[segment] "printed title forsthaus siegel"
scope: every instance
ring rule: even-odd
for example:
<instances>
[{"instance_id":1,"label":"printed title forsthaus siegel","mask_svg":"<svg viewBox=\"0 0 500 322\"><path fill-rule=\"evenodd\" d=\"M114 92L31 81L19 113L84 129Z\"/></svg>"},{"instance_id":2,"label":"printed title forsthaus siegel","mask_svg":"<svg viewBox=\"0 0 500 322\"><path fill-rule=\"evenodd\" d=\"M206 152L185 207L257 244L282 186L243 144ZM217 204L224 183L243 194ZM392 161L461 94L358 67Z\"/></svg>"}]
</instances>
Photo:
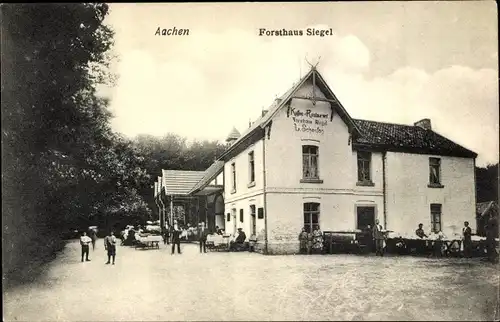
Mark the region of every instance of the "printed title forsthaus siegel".
<instances>
[{"instance_id":1,"label":"printed title forsthaus siegel","mask_svg":"<svg viewBox=\"0 0 500 322\"><path fill-rule=\"evenodd\" d=\"M269 30L265 28L259 28L259 33L258 31L259 36L305 36L303 35L310 36L318 36L322 37L327 36L333 36L333 28L323 29L310 28L304 29L285 29Z\"/></svg>"}]
</instances>

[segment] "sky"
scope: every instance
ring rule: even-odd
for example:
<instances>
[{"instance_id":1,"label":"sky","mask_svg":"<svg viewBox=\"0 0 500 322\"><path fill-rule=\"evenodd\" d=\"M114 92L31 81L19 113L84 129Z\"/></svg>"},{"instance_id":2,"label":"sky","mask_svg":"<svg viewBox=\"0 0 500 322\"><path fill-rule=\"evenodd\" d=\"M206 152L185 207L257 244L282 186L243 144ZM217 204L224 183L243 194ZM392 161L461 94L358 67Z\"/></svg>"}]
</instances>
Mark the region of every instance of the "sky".
<instances>
[{"instance_id":1,"label":"sky","mask_svg":"<svg viewBox=\"0 0 500 322\"><path fill-rule=\"evenodd\" d=\"M492 1L392 2L262 3L173 3L110 4L110 13L105 21L115 32L114 58L110 70L118 77L113 85L100 88L100 93L110 99L113 129L129 137L144 134L159 136L174 133L193 139L224 140L234 126L241 132L267 108L305 74L314 63L350 115L354 118L405 124L411 124L423 118L431 118L433 130L478 153L477 165L498 162L499 141L498 31L496 3ZM309 28L332 30L332 36L258 36L261 28L269 30L305 30ZM190 29L188 36L154 36L158 28Z\"/></svg>"}]
</instances>

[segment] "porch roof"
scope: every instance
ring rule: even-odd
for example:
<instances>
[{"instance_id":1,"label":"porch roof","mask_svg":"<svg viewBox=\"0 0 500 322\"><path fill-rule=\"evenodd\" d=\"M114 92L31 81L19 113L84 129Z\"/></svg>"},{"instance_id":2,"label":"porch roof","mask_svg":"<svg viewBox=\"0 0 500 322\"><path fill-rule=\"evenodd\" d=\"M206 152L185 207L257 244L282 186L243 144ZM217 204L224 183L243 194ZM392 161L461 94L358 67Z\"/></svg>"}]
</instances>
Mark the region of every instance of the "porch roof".
<instances>
[{"instance_id":1,"label":"porch roof","mask_svg":"<svg viewBox=\"0 0 500 322\"><path fill-rule=\"evenodd\" d=\"M188 195L190 191L203 177L205 172L203 171L195 171L173 170L162 170L163 178L163 187L166 189L165 192L166 195Z\"/></svg>"}]
</instances>

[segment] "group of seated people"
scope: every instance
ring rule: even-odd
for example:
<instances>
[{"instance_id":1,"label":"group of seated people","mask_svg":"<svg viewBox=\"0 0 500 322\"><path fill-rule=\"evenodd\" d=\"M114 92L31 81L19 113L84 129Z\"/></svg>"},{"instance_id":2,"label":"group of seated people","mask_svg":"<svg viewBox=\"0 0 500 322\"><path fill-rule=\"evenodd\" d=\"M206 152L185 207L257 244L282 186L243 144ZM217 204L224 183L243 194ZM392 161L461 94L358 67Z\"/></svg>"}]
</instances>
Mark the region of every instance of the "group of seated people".
<instances>
[{"instance_id":1,"label":"group of seated people","mask_svg":"<svg viewBox=\"0 0 500 322\"><path fill-rule=\"evenodd\" d=\"M248 240L245 232L239 227L234 235L225 235L224 230L217 226L214 232L208 236L207 240L217 246L223 245L227 245L227 250L232 251L242 251L247 250L253 251L253 246L255 245L256 239L255 235L252 235Z\"/></svg>"},{"instance_id":2,"label":"group of seated people","mask_svg":"<svg viewBox=\"0 0 500 322\"><path fill-rule=\"evenodd\" d=\"M429 253L434 256L439 257L445 255L448 249L445 242L447 238L442 231L436 232L431 232L428 236L424 231L422 222L415 231L415 238L407 238L404 243L402 236L397 238L398 242L396 244L397 249L398 247L398 252L410 252L413 250L421 254L425 253ZM455 251L460 251L460 249L455 249L460 246L455 243L449 247ZM466 229L468 227L468 223L466 221L465 225Z\"/></svg>"}]
</instances>

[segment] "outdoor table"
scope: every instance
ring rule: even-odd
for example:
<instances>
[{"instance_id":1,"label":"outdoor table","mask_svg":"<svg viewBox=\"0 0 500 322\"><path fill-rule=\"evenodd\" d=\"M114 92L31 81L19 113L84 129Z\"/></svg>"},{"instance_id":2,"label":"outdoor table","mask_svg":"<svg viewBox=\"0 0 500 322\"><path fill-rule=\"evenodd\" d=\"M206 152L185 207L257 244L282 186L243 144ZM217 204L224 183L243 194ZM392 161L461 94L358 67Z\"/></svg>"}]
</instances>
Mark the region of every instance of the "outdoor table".
<instances>
[{"instance_id":1,"label":"outdoor table","mask_svg":"<svg viewBox=\"0 0 500 322\"><path fill-rule=\"evenodd\" d=\"M162 236L152 235L154 236L149 236L145 237L139 236L137 240L138 240L138 242L135 247L135 249L139 248L148 249L159 249L159 244L162 240Z\"/></svg>"},{"instance_id":2,"label":"outdoor table","mask_svg":"<svg viewBox=\"0 0 500 322\"><path fill-rule=\"evenodd\" d=\"M357 238L357 234L361 233L361 231L323 231L324 243L324 249L327 253L332 254L335 252L344 253L350 253L352 252L359 253L360 249Z\"/></svg>"},{"instance_id":3,"label":"outdoor table","mask_svg":"<svg viewBox=\"0 0 500 322\"><path fill-rule=\"evenodd\" d=\"M453 255L460 255L461 253L462 240L460 239L453 239L449 240L443 240L445 247L445 254L446 256ZM458 247L457 248L453 248L454 243L455 245L456 243Z\"/></svg>"}]
</instances>

